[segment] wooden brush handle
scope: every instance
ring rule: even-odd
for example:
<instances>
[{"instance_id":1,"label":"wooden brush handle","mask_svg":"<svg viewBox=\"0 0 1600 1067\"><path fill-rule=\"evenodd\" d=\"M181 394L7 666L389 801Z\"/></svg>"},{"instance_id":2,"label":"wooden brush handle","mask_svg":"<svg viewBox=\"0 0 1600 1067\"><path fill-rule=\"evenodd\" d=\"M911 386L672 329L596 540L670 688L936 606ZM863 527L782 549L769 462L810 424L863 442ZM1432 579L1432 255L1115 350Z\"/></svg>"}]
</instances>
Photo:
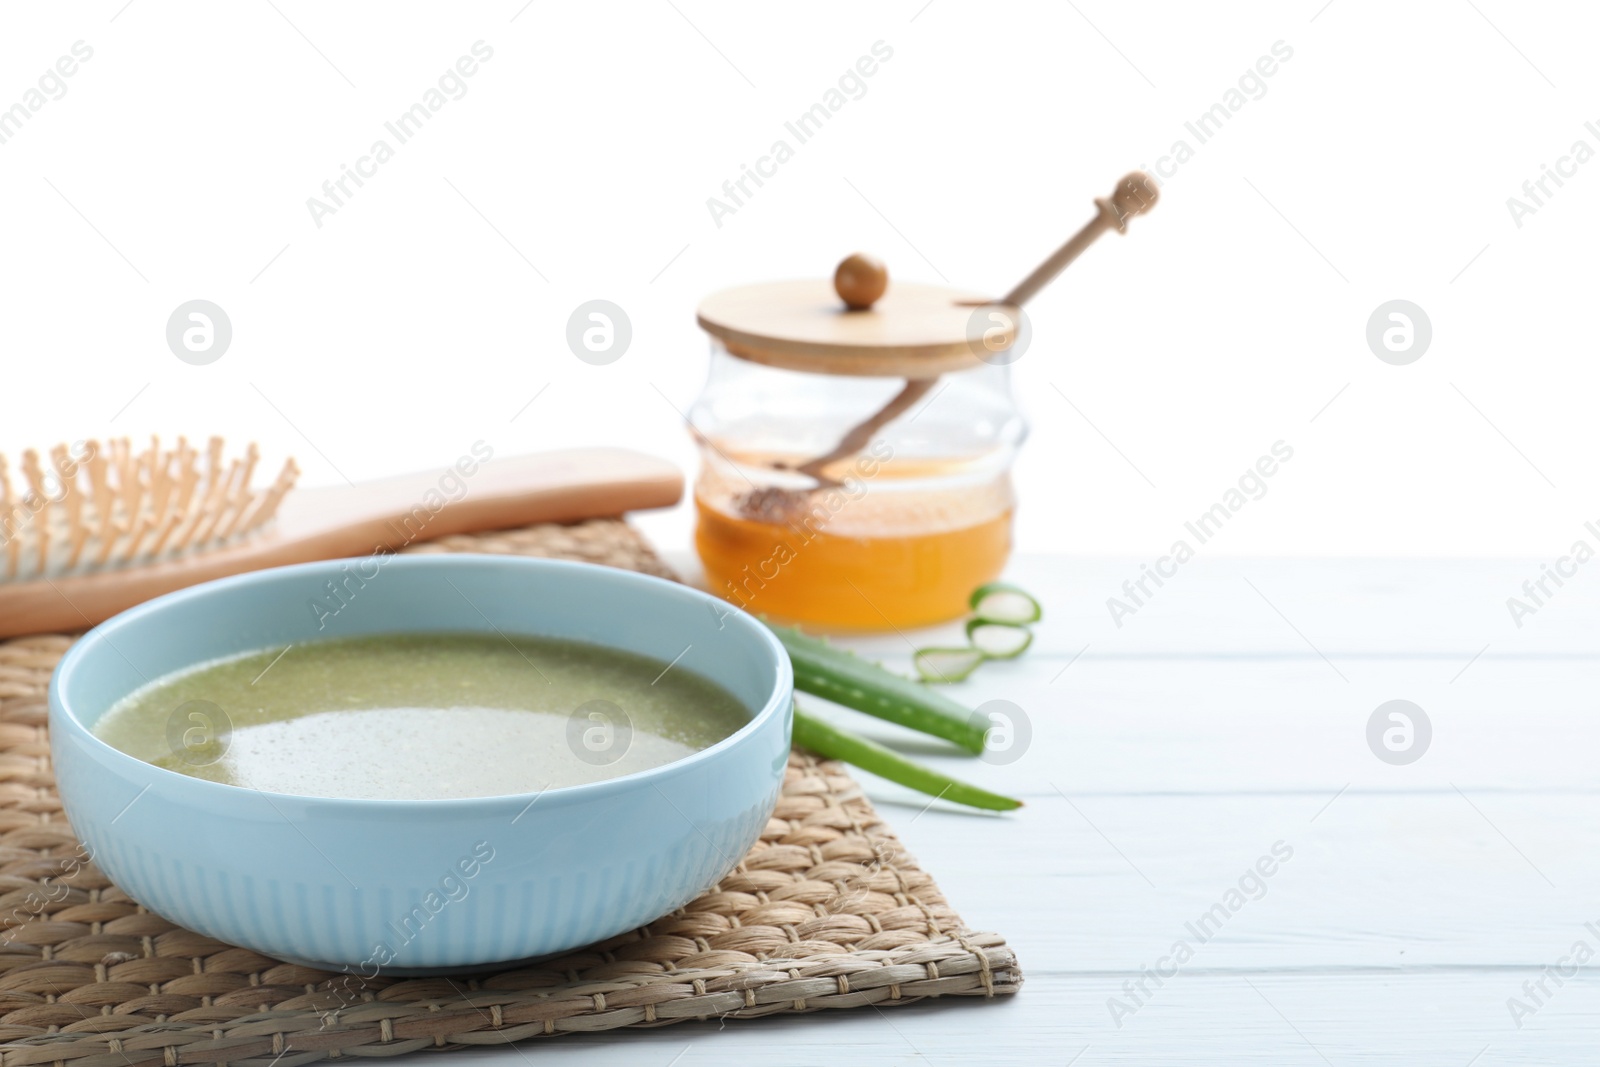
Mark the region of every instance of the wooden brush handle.
<instances>
[{"instance_id":1,"label":"wooden brush handle","mask_svg":"<svg viewBox=\"0 0 1600 1067\"><path fill-rule=\"evenodd\" d=\"M293 491L283 501L274 523L237 544L189 553L154 564L85 574L0 583L0 636L81 630L152 597L212 579L268 567L400 550L410 544L456 534L618 515L628 511L674 505L683 492L683 475L667 461L622 449L596 448L469 462L459 469L453 466L351 486Z\"/></svg>"}]
</instances>

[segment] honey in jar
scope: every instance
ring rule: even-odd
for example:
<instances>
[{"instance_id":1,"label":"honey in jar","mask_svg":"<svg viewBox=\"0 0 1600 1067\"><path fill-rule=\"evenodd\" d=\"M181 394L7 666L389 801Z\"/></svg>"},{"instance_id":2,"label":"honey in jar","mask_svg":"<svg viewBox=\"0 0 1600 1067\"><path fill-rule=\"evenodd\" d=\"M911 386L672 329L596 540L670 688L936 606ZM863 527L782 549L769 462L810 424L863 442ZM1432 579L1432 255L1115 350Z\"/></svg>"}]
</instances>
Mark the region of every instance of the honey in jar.
<instances>
[{"instance_id":1,"label":"honey in jar","mask_svg":"<svg viewBox=\"0 0 1600 1067\"><path fill-rule=\"evenodd\" d=\"M700 307L699 322L713 338L708 383L689 414L703 460L695 488L696 545L711 591L751 612L825 629L884 630L935 623L962 615L972 590L999 575L1009 555L1014 507L1010 469L1027 429L1009 387L1014 321L967 292L899 282L850 307L851 287L822 280L739 287L713 295Z\"/></svg>"}]
</instances>

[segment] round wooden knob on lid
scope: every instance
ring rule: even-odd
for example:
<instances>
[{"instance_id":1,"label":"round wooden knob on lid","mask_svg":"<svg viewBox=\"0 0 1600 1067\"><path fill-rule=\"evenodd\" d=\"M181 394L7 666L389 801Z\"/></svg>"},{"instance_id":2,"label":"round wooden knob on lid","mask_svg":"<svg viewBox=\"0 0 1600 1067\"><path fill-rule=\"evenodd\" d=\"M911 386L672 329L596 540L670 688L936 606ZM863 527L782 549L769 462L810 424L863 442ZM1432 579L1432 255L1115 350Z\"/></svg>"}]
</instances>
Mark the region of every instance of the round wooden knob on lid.
<instances>
[{"instance_id":1,"label":"round wooden knob on lid","mask_svg":"<svg viewBox=\"0 0 1600 1067\"><path fill-rule=\"evenodd\" d=\"M855 253L842 260L834 274L834 289L850 310L868 310L886 291L888 284L888 271L884 263L875 257L862 253Z\"/></svg>"},{"instance_id":2,"label":"round wooden knob on lid","mask_svg":"<svg viewBox=\"0 0 1600 1067\"><path fill-rule=\"evenodd\" d=\"M697 323L736 356L765 365L812 373L910 378L928 378L985 365L979 357L1010 344L1015 337L988 337L989 349L968 340L976 306L988 303L988 296L941 286L889 281L887 267L874 257L857 253L840 262L833 278L746 285L723 290L706 298L698 308Z\"/></svg>"}]
</instances>

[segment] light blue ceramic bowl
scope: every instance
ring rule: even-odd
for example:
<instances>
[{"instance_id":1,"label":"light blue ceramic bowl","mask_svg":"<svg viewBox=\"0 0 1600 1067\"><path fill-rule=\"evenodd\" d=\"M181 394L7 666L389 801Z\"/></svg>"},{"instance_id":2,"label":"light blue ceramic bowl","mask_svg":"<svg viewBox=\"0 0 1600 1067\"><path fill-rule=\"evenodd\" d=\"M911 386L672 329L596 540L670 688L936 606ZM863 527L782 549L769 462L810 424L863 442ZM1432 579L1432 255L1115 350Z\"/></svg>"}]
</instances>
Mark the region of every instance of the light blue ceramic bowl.
<instances>
[{"instance_id":1,"label":"light blue ceramic bowl","mask_svg":"<svg viewBox=\"0 0 1600 1067\"><path fill-rule=\"evenodd\" d=\"M132 897L177 924L275 957L371 974L476 966L556 953L618 934L680 907L723 877L755 842L777 802L790 742L793 672L781 644L755 619L705 594L665 580L598 566L548 560L453 554L315 563L226 578L157 598L97 626L63 657L49 687L50 736L59 788L70 821L99 867ZM101 742L90 729L115 701L147 681L216 657L322 637L390 632L497 631L582 640L680 663L723 685L750 709L751 721L732 736L681 761L620 778L536 794L425 801L330 799L267 793L200 780L144 763ZM312 600L329 601L328 582L342 587L347 604L321 628Z\"/></svg>"}]
</instances>

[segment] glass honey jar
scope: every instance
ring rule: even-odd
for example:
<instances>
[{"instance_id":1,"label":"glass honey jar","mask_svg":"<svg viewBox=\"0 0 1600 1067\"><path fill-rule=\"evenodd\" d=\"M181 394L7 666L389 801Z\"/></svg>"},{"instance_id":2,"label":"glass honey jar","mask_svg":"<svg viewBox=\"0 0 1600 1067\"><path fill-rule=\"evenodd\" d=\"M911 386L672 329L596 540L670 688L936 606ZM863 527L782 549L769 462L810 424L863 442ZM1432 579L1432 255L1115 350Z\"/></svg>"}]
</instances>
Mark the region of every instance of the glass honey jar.
<instances>
[{"instance_id":1,"label":"glass honey jar","mask_svg":"<svg viewBox=\"0 0 1600 1067\"><path fill-rule=\"evenodd\" d=\"M702 302L697 319L712 339L709 378L688 416L703 458L695 489L696 545L711 591L754 613L829 629L883 630L929 624L961 616L973 589L999 575L1009 555L1015 502L1010 471L1028 427L1012 393L1009 363L1019 351L1016 309L997 307L972 294L932 285L892 283L877 262L857 255L844 262L835 278L744 286L718 292Z\"/></svg>"}]
</instances>

